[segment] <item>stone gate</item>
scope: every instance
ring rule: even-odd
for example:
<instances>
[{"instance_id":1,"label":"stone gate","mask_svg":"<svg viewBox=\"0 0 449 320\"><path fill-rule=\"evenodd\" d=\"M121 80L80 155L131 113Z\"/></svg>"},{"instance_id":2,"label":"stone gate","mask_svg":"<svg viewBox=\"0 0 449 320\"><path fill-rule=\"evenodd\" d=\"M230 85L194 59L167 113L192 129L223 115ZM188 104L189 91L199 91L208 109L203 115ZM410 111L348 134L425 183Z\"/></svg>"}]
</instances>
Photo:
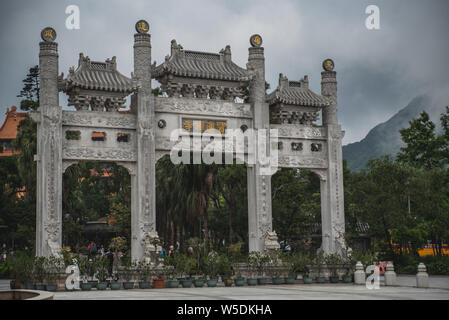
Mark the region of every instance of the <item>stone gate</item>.
<instances>
[{"instance_id":1,"label":"stone gate","mask_svg":"<svg viewBox=\"0 0 449 320\"><path fill-rule=\"evenodd\" d=\"M92 61L81 53L76 70L73 66L66 77L58 72L58 47L55 30L51 28L42 29L39 56L40 78L40 109L31 115L38 124L37 169L37 204L36 255L41 256L59 255L62 239L62 175L69 166L82 160L113 162L126 168L131 176L132 197L131 224L131 258L138 260L147 256L148 239L157 236L156 227L155 168L156 160L172 151L176 143L171 137L173 130L182 128L190 135L212 128L222 133L231 129L278 129L277 147L278 167L310 169L321 178L322 249L327 253L340 252L344 245L344 210L342 164L342 140L344 133L337 121L337 84L333 61L328 59L323 62L321 96L310 90L307 75L298 81L290 81L280 73L278 88L266 95L264 47L260 35L253 35L250 40L247 68L238 67L232 60L231 49L227 46L218 53L211 53L186 50L173 39L171 43L171 52L160 65L151 64L151 39L148 22L142 20L137 22L134 37L134 71L129 78L118 72L115 56L103 62ZM271 175L264 173L260 164L247 164L248 202L249 250L263 252L277 240L272 228L271 195ZM68 95L69 105L74 106L76 111L63 110L59 105L59 95L61 91ZM151 79L156 79L161 85L162 95L156 96L152 93ZM129 111L122 111L127 95L131 95L131 107ZM320 112L322 116L322 126L316 125ZM249 96L248 103L242 102L245 95ZM262 152L256 146L253 153Z\"/></svg>"}]
</instances>

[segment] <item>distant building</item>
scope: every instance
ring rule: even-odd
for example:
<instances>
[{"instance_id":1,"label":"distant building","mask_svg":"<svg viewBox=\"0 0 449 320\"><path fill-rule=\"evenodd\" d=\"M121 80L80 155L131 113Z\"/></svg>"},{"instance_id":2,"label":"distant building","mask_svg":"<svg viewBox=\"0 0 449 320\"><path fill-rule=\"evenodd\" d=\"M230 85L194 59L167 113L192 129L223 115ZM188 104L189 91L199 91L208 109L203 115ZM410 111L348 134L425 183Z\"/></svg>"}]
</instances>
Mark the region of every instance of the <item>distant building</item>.
<instances>
[{"instance_id":1,"label":"distant building","mask_svg":"<svg viewBox=\"0 0 449 320\"><path fill-rule=\"evenodd\" d=\"M5 120L0 128L0 146L3 148L0 148L0 157L12 156L20 153L20 150L14 148L13 141L17 137L18 127L19 123L26 118L26 112L17 112L17 107L12 105L11 110L8 107L6 114Z\"/></svg>"}]
</instances>

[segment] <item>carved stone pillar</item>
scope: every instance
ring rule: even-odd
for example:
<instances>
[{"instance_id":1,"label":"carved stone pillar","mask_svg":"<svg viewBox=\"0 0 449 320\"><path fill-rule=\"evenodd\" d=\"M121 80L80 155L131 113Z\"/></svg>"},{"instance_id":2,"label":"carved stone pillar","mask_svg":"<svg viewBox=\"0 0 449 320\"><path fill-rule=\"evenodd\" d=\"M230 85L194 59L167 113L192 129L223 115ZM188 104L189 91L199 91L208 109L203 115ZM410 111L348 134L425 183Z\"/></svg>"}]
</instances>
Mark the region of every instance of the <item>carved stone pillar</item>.
<instances>
[{"instance_id":1,"label":"carved stone pillar","mask_svg":"<svg viewBox=\"0 0 449 320\"><path fill-rule=\"evenodd\" d=\"M137 173L133 184L135 199L135 203L133 200L132 223L131 255L133 260L140 260L144 258L145 250L145 240L148 233L156 231L155 178L155 129L154 98L151 92L151 36L147 33L138 33L134 35L135 40L134 45L134 74L137 78L139 83L139 88L137 94Z\"/></svg>"},{"instance_id":2,"label":"carved stone pillar","mask_svg":"<svg viewBox=\"0 0 449 320\"><path fill-rule=\"evenodd\" d=\"M271 175L262 175L260 163L258 161L258 157L264 150L258 150L257 143L254 150L256 161L254 165L247 165L248 213L249 243L249 251L257 251L262 253L264 250L264 238L267 233L272 231L271 194ZM248 69L254 71L254 77L250 83L249 90L250 103L253 113L253 126L254 130L265 129L269 130L269 107L265 100L265 67L264 48L260 47L250 47L249 52ZM269 155L269 149L267 145L268 150L266 151Z\"/></svg>"},{"instance_id":3,"label":"carved stone pillar","mask_svg":"<svg viewBox=\"0 0 449 320\"><path fill-rule=\"evenodd\" d=\"M36 117L38 123L37 146L37 199L36 214L37 218L36 225L36 256L58 256L60 252L62 237L62 147L61 141L62 137L62 112L59 106L58 77L58 56L57 43L50 40L40 42L39 64L40 78L40 106ZM46 28L47 32L54 33L53 41L56 36L54 32Z\"/></svg>"},{"instance_id":4,"label":"carved stone pillar","mask_svg":"<svg viewBox=\"0 0 449 320\"><path fill-rule=\"evenodd\" d=\"M345 230L344 205L343 175L342 154L342 140L344 133L338 123L337 114L337 83L335 71L324 71L322 74L322 95L326 97L331 101L331 105L327 107L323 110L323 125L327 130L327 137L328 141L327 145L328 163L329 166L326 175L326 180L321 182L322 228L322 238L323 236L322 249L327 253L342 253L342 250L346 247L344 238Z\"/></svg>"}]
</instances>

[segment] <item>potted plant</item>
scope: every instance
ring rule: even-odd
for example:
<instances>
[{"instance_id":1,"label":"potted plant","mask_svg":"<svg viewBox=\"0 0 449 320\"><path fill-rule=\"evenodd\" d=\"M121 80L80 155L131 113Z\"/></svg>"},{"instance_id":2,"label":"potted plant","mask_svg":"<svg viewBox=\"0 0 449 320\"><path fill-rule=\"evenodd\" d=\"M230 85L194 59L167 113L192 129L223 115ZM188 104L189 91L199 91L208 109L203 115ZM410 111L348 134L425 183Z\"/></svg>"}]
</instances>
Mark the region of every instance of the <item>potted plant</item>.
<instances>
[{"instance_id":1,"label":"potted plant","mask_svg":"<svg viewBox=\"0 0 449 320\"><path fill-rule=\"evenodd\" d=\"M325 258L326 263L328 268L330 271L329 281L332 283L338 283L339 281L339 277L337 271L338 268L342 261L340 256L337 252L332 254L328 254Z\"/></svg>"},{"instance_id":2,"label":"potted plant","mask_svg":"<svg viewBox=\"0 0 449 320\"><path fill-rule=\"evenodd\" d=\"M150 287L150 280L152 273L151 264L142 261L137 264L137 271L139 279L139 288L142 289L149 289Z\"/></svg>"},{"instance_id":3,"label":"potted plant","mask_svg":"<svg viewBox=\"0 0 449 320\"><path fill-rule=\"evenodd\" d=\"M315 256L313 260L314 264L317 268L318 270L318 274L316 278L316 282L319 283L323 283L325 282L325 278L322 274L323 267L325 262L325 258L324 253L320 250Z\"/></svg>"},{"instance_id":4,"label":"potted plant","mask_svg":"<svg viewBox=\"0 0 449 320\"><path fill-rule=\"evenodd\" d=\"M306 254L298 253L294 254L289 253L282 255L283 261L287 267L288 274L285 278L285 284L294 284L294 282L297 277L300 273L304 279L306 271L306 266L308 262L308 258Z\"/></svg>"},{"instance_id":5,"label":"potted plant","mask_svg":"<svg viewBox=\"0 0 449 320\"><path fill-rule=\"evenodd\" d=\"M252 286L257 285L258 282L256 277L255 276L257 272L258 266L258 259L259 253L253 251L248 254L247 264L248 272L247 285Z\"/></svg>"},{"instance_id":6,"label":"potted plant","mask_svg":"<svg viewBox=\"0 0 449 320\"><path fill-rule=\"evenodd\" d=\"M121 283L117 280L119 280L119 277L117 273L114 273L112 277L112 280L109 285L112 291L113 290L120 290L121 288Z\"/></svg>"},{"instance_id":7,"label":"potted plant","mask_svg":"<svg viewBox=\"0 0 449 320\"><path fill-rule=\"evenodd\" d=\"M98 258L94 256L95 257L87 257L86 262L85 260L86 266L86 275L87 283L89 283L91 287L92 288L96 288L98 283L98 280L95 279L95 275L97 262Z\"/></svg>"},{"instance_id":8,"label":"potted plant","mask_svg":"<svg viewBox=\"0 0 449 320\"><path fill-rule=\"evenodd\" d=\"M44 291L45 289L45 283L44 283L46 276L46 271L45 267L46 259L45 257L37 257L34 259L33 268L33 272L36 283L35 286L36 290L39 290Z\"/></svg>"},{"instance_id":9,"label":"potted plant","mask_svg":"<svg viewBox=\"0 0 449 320\"><path fill-rule=\"evenodd\" d=\"M153 288L158 289L164 288L165 286L164 279L160 276L153 279Z\"/></svg>"},{"instance_id":10,"label":"potted plant","mask_svg":"<svg viewBox=\"0 0 449 320\"><path fill-rule=\"evenodd\" d=\"M180 270L180 266L182 266L185 256L181 254L175 254L177 255L165 256L164 258L164 262L163 267L164 273L167 278L167 286L170 288L175 288L179 287L179 280L175 278L181 272Z\"/></svg>"},{"instance_id":11,"label":"potted plant","mask_svg":"<svg viewBox=\"0 0 449 320\"><path fill-rule=\"evenodd\" d=\"M209 278L207 282L208 287L216 287L218 282L219 265L220 259L220 255L216 253L210 253L205 259L205 264L206 274Z\"/></svg>"},{"instance_id":12,"label":"potted plant","mask_svg":"<svg viewBox=\"0 0 449 320\"><path fill-rule=\"evenodd\" d=\"M278 254L274 254L270 256L267 264L272 278L272 284L279 285L284 283L284 279L282 277L281 279L282 272L281 267L282 267L279 262L282 261L279 259L280 255Z\"/></svg>"},{"instance_id":13,"label":"potted plant","mask_svg":"<svg viewBox=\"0 0 449 320\"><path fill-rule=\"evenodd\" d=\"M59 275L64 264L64 261L54 256L52 256L47 259L46 258L45 264L46 274L45 272L46 280L46 290L48 291L52 291L52 292L56 291L58 287L57 282Z\"/></svg>"},{"instance_id":14,"label":"potted plant","mask_svg":"<svg viewBox=\"0 0 449 320\"><path fill-rule=\"evenodd\" d=\"M108 268L109 264L107 259L102 257L100 258L95 260L95 267L96 271L95 275L99 282L98 281L97 288L99 290L106 290L108 283L106 282L108 275Z\"/></svg>"},{"instance_id":15,"label":"potted plant","mask_svg":"<svg viewBox=\"0 0 449 320\"><path fill-rule=\"evenodd\" d=\"M195 287L203 287L206 281L205 276L201 274L201 270L200 270L196 272L197 276L194 278L193 283Z\"/></svg>"},{"instance_id":16,"label":"potted plant","mask_svg":"<svg viewBox=\"0 0 449 320\"><path fill-rule=\"evenodd\" d=\"M351 256L347 255L346 254L343 258L343 263L344 263L346 267L346 271L342 278L343 283L352 283L353 281L353 276L356 262Z\"/></svg>"},{"instance_id":17,"label":"potted plant","mask_svg":"<svg viewBox=\"0 0 449 320\"><path fill-rule=\"evenodd\" d=\"M34 261L33 257L27 256L29 255L24 255L24 259L23 263L25 271L22 276L22 282L23 280L22 287L24 289L28 289L32 290L35 289L34 283L34 274L33 261Z\"/></svg>"},{"instance_id":18,"label":"potted plant","mask_svg":"<svg viewBox=\"0 0 449 320\"><path fill-rule=\"evenodd\" d=\"M258 276L257 280L259 285L263 285L267 284L268 280L265 276L267 267L270 260L270 257L267 255L258 254L257 257L258 257L257 261L257 268Z\"/></svg>"},{"instance_id":19,"label":"potted plant","mask_svg":"<svg viewBox=\"0 0 449 320\"><path fill-rule=\"evenodd\" d=\"M235 286L244 286L245 282L245 280L241 273L241 269L238 265L239 260L241 256L241 249L243 245L243 242L238 242L234 244L230 244L228 247L228 254L232 270L234 274L234 280Z\"/></svg>"},{"instance_id":20,"label":"potted plant","mask_svg":"<svg viewBox=\"0 0 449 320\"><path fill-rule=\"evenodd\" d=\"M222 280L224 283L226 287L231 287L233 282L232 277L234 272L232 266L228 257L226 254L220 254L218 258L218 273L221 274Z\"/></svg>"},{"instance_id":21,"label":"potted plant","mask_svg":"<svg viewBox=\"0 0 449 320\"><path fill-rule=\"evenodd\" d=\"M13 279L10 283L11 289L24 289L28 286L32 286L30 283L32 279L30 271L32 268L33 263L33 259L24 253L19 252L15 254L15 255L8 259L6 264L8 269L10 270L10 274Z\"/></svg>"},{"instance_id":22,"label":"potted plant","mask_svg":"<svg viewBox=\"0 0 449 320\"><path fill-rule=\"evenodd\" d=\"M184 261L184 263L182 267L183 272L181 273L184 275L188 275L188 278L181 280L181 285L182 283L183 288L189 288L191 287L193 283L192 276L196 271L197 264L196 263L196 258L186 257Z\"/></svg>"},{"instance_id":23,"label":"potted plant","mask_svg":"<svg viewBox=\"0 0 449 320\"><path fill-rule=\"evenodd\" d=\"M135 274L136 268L135 269L136 266L134 262L130 260L128 260L124 263L123 268L122 275L124 280L123 284L123 288L128 290L129 289L133 289L135 284L134 281L131 281L133 278Z\"/></svg>"},{"instance_id":24,"label":"potted plant","mask_svg":"<svg viewBox=\"0 0 449 320\"><path fill-rule=\"evenodd\" d=\"M303 280L304 284L312 284L313 280L313 279L310 275L310 269L308 265L305 265L304 267Z\"/></svg>"},{"instance_id":25,"label":"potted plant","mask_svg":"<svg viewBox=\"0 0 449 320\"><path fill-rule=\"evenodd\" d=\"M90 291L92 287L92 284L88 282L88 278L90 273L91 267L91 262L90 262L88 257L84 256L85 257L79 257L78 260L78 266L80 274L80 287L82 291Z\"/></svg>"}]
</instances>

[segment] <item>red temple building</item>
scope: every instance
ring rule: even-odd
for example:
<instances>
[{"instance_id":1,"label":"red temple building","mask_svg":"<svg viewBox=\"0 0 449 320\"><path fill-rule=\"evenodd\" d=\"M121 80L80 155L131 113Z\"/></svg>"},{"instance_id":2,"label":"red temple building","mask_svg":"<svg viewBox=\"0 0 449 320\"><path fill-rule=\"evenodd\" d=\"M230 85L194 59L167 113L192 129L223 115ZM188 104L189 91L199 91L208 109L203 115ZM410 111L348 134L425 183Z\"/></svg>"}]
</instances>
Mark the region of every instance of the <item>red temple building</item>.
<instances>
[{"instance_id":1,"label":"red temple building","mask_svg":"<svg viewBox=\"0 0 449 320\"><path fill-rule=\"evenodd\" d=\"M5 120L0 128L0 157L11 156L18 154L20 150L15 149L13 145L13 140L17 137L18 127L19 123L26 118L26 112L17 112L17 107L12 105L11 110L8 107L6 114Z\"/></svg>"}]
</instances>

